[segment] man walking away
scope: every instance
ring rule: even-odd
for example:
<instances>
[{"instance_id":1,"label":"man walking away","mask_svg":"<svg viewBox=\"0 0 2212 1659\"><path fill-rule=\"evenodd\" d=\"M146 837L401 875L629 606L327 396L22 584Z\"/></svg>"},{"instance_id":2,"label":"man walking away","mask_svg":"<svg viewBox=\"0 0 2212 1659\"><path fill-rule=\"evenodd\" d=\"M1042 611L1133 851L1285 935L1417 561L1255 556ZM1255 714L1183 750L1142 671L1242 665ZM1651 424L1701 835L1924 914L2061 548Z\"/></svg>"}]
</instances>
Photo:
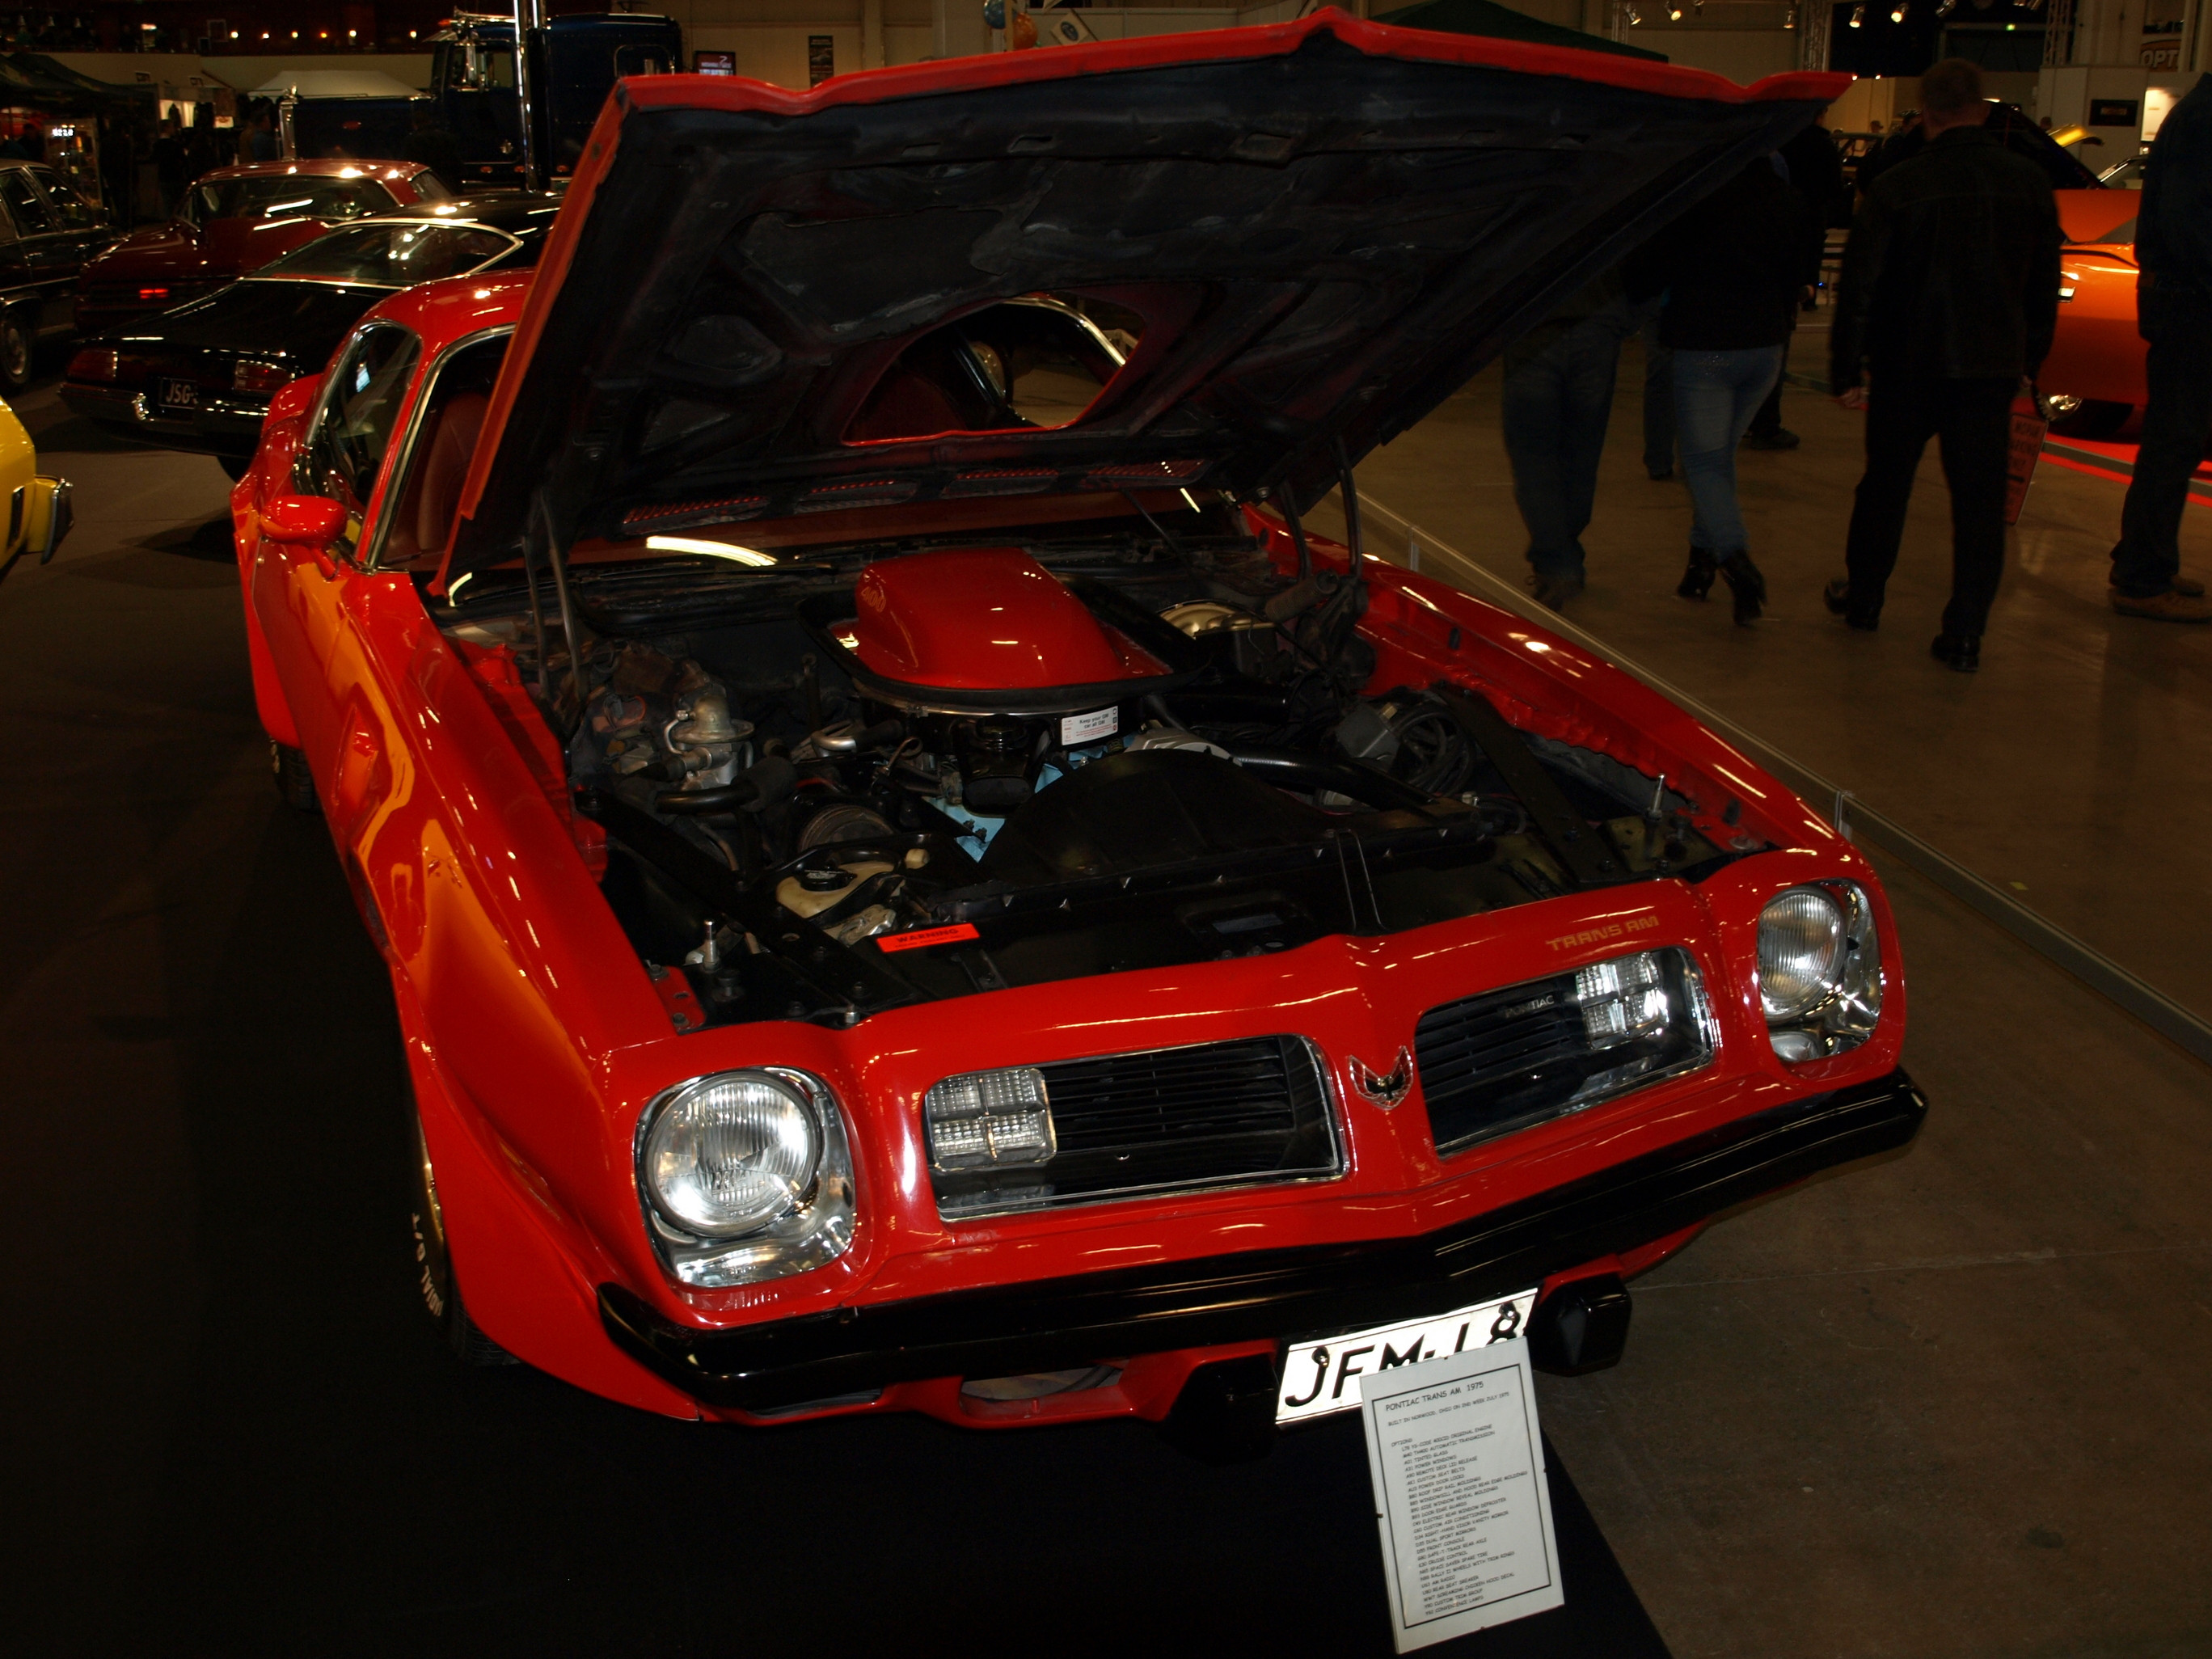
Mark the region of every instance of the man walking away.
<instances>
[{"instance_id":1,"label":"man walking away","mask_svg":"<svg viewBox=\"0 0 2212 1659\"><path fill-rule=\"evenodd\" d=\"M186 183L186 151L181 140L177 137L173 120L161 121L152 149L163 219L175 217Z\"/></svg>"},{"instance_id":2,"label":"man walking away","mask_svg":"<svg viewBox=\"0 0 2212 1659\"><path fill-rule=\"evenodd\" d=\"M1501 414L1516 501L1529 534L1530 586L1542 604L1559 611L1584 589L1586 562L1579 535L1589 526L1610 412L1620 343L1635 328L1616 272L1607 272L1571 296L1549 318L1507 349Z\"/></svg>"},{"instance_id":3,"label":"man walking away","mask_svg":"<svg viewBox=\"0 0 2212 1659\"><path fill-rule=\"evenodd\" d=\"M1627 262L1630 295L1666 295L1659 321L1661 339L1671 350L1675 415L1683 474L1694 507L1688 566L1677 591L1685 599L1703 600L1719 575L1732 590L1735 621L1747 625L1762 615L1766 586L1750 554L1736 491L1736 451L1749 422L1778 378L1800 291L1808 208L1782 179L1771 156L1762 156L1652 239Z\"/></svg>"},{"instance_id":4,"label":"man walking away","mask_svg":"<svg viewBox=\"0 0 2212 1659\"><path fill-rule=\"evenodd\" d=\"M2120 614L2177 622L2212 622L2203 583L2179 575L2178 539L2191 478L2212 433L2212 76L2206 76L2172 109L2160 130L2145 170L2136 231L2138 331L2148 345L2141 446L2123 509L2121 538L2113 553L2112 604Z\"/></svg>"},{"instance_id":5,"label":"man walking away","mask_svg":"<svg viewBox=\"0 0 2212 1659\"><path fill-rule=\"evenodd\" d=\"M1656 483L1673 479L1676 444L1671 349L1661 342L1656 309L1651 307L1651 314L1638 331L1644 357L1643 398L1644 461L1648 476Z\"/></svg>"},{"instance_id":6,"label":"man walking away","mask_svg":"<svg viewBox=\"0 0 2212 1659\"><path fill-rule=\"evenodd\" d=\"M411 131L403 147L403 160L425 164L450 192L458 195L464 191L463 162L456 138L437 113L434 104L426 98L418 102L412 114Z\"/></svg>"},{"instance_id":7,"label":"man walking away","mask_svg":"<svg viewBox=\"0 0 2212 1659\"><path fill-rule=\"evenodd\" d=\"M1937 436L1952 501L1954 590L1930 653L1959 672L1973 672L2002 566L2010 403L2046 356L2054 333L2062 236L2050 184L2039 167L2006 150L1981 129L1989 114L1977 65L1955 58L1936 64L1921 79L1925 149L1882 173L1868 192L1846 247L1832 336L1832 386L1843 405L1867 410L1865 472L1857 488L1847 540L1847 579L1828 584L1826 605L1856 629L1875 629L1898 554L1915 472L1929 437Z\"/></svg>"},{"instance_id":8,"label":"man walking away","mask_svg":"<svg viewBox=\"0 0 2212 1659\"><path fill-rule=\"evenodd\" d=\"M1844 191L1842 167L1832 137L1823 125L1807 126L1777 151L1787 171L1787 182L1804 198L1810 210L1807 224L1801 305L1792 307L1790 320L1793 333L1800 310L1810 307L1818 286L1829 217ZM1742 446L1753 450L1791 450L1799 447L1800 436L1781 425L1782 376L1778 376L1772 389L1753 418ZM1785 341L1784 367L1787 370L1788 348Z\"/></svg>"}]
</instances>

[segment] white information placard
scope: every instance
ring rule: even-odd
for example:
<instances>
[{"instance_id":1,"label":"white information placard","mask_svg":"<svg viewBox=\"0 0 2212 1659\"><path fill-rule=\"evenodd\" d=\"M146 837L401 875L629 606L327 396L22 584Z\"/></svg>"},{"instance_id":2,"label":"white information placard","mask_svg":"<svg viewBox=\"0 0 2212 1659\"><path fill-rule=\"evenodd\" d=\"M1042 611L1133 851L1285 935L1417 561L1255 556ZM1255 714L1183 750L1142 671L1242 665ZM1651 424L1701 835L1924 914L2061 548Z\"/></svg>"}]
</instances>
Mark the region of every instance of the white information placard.
<instances>
[{"instance_id":1,"label":"white information placard","mask_svg":"<svg viewBox=\"0 0 2212 1659\"><path fill-rule=\"evenodd\" d=\"M1517 1339L1358 1378L1397 1651L1401 1653L1563 1605L1564 1599L1525 1340Z\"/></svg>"}]
</instances>

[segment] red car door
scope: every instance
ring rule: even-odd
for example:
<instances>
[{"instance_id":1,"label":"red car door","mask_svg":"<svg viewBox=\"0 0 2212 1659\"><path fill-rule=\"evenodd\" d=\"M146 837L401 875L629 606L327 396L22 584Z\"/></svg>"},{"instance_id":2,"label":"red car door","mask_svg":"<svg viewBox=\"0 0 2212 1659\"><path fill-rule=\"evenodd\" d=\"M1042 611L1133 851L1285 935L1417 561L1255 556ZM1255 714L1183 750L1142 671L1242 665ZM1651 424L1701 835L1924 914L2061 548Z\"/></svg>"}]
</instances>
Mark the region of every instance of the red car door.
<instances>
[{"instance_id":1,"label":"red car door","mask_svg":"<svg viewBox=\"0 0 2212 1659\"><path fill-rule=\"evenodd\" d=\"M363 579L354 558L381 471L422 360L422 343L412 330L381 321L359 330L327 378L289 477L265 482L264 489L334 500L346 514L337 538L325 545L285 542L263 535L253 555L250 580L251 599L302 747L328 802L362 670L361 641L352 637L346 617L349 587ZM274 510L274 500L264 495L264 512Z\"/></svg>"}]
</instances>

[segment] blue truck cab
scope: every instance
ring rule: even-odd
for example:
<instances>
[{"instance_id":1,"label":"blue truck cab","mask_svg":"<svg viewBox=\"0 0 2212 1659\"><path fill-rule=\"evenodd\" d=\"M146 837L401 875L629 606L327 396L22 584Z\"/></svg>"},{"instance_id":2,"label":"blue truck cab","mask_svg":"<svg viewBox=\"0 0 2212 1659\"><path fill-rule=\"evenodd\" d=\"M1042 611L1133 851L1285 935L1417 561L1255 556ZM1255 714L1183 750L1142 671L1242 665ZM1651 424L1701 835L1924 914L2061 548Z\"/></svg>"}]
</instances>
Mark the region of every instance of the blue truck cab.
<instances>
[{"instance_id":1,"label":"blue truck cab","mask_svg":"<svg viewBox=\"0 0 2212 1659\"><path fill-rule=\"evenodd\" d=\"M572 175L591 129L617 78L675 72L683 66L680 25L667 16L631 13L563 15L529 31L526 49L534 61L533 146L548 183ZM463 188L520 186L524 181L525 152L514 16L461 13L430 39L434 57L430 93L460 152Z\"/></svg>"}]
</instances>

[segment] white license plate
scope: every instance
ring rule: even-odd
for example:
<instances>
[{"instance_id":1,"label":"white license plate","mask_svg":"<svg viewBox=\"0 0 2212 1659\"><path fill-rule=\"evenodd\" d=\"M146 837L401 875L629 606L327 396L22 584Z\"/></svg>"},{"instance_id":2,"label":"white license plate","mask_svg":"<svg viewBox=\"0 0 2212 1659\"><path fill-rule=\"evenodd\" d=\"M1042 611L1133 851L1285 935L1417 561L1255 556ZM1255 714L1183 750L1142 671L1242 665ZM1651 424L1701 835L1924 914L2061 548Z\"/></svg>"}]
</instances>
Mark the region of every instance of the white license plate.
<instances>
[{"instance_id":1,"label":"white license plate","mask_svg":"<svg viewBox=\"0 0 2212 1659\"><path fill-rule=\"evenodd\" d=\"M191 380L175 379L161 379L158 384L158 399L161 409L165 412L187 413L196 410L198 406L198 387Z\"/></svg>"},{"instance_id":2,"label":"white license plate","mask_svg":"<svg viewBox=\"0 0 2212 1659\"><path fill-rule=\"evenodd\" d=\"M1467 1308L1426 1321L1301 1340L1290 1345L1284 1364L1276 1414L1279 1425L1358 1408L1358 1377L1523 1335L1538 1292L1533 1288L1508 1297Z\"/></svg>"}]
</instances>

